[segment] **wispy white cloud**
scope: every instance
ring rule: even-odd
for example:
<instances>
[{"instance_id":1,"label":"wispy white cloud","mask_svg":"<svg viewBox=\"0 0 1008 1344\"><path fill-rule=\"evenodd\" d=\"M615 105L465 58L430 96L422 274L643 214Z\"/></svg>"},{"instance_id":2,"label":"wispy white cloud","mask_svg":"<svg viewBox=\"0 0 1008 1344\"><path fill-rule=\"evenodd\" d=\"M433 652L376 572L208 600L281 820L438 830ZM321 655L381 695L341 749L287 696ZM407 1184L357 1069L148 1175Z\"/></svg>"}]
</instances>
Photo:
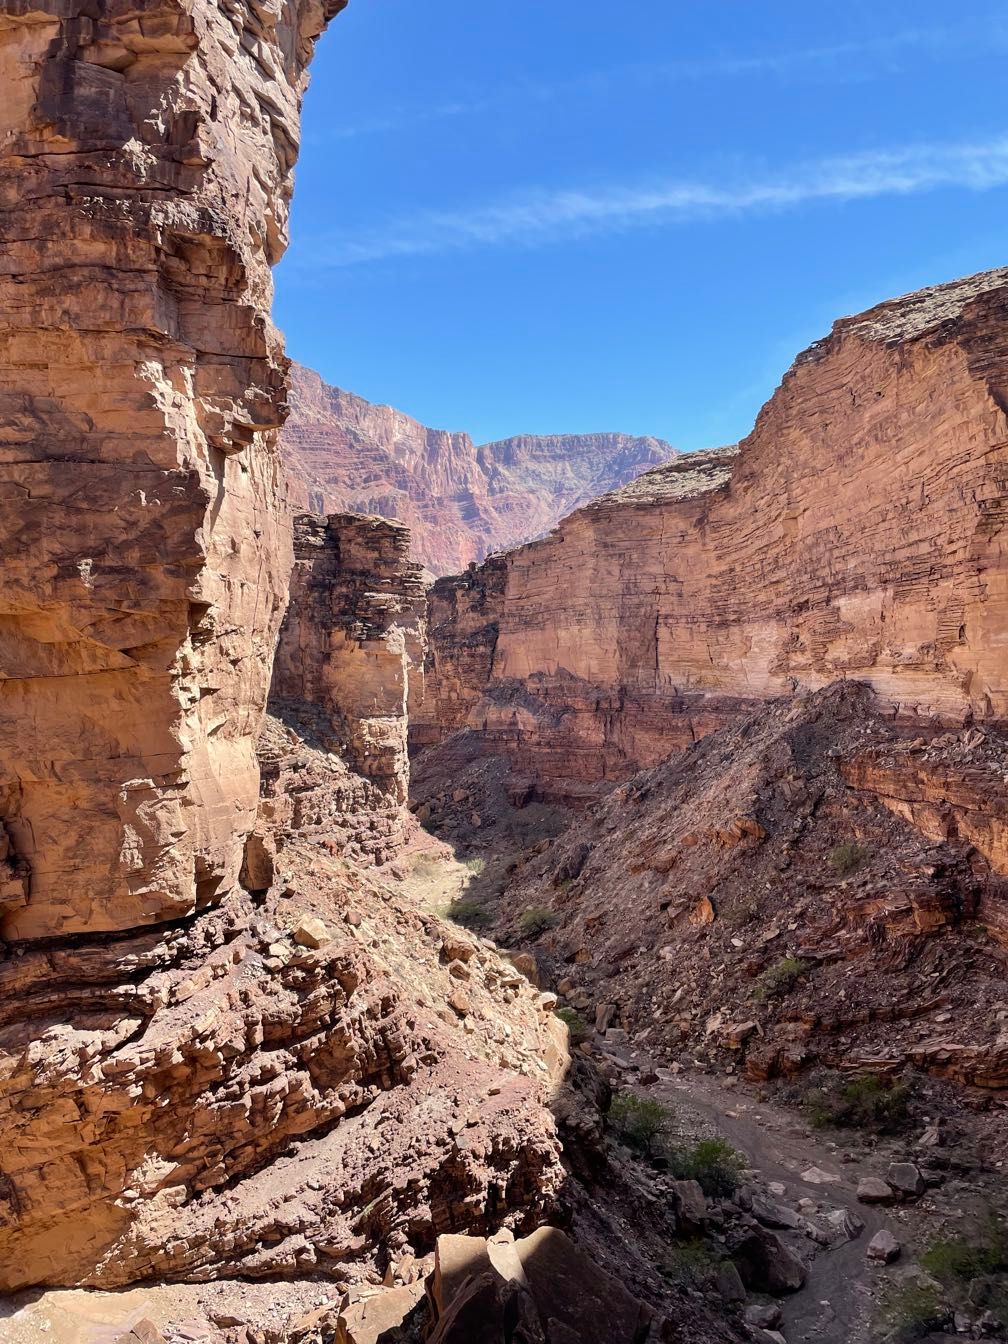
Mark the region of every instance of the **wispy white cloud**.
<instances>
[{"instance_id":1,"label":"wispy white cloud","mask_svg":"<svg viewBox=\"0 0 1008 1344\"><path fill-rule=\"evenodd\" d=\"M1008 50L1008 19L994 17L983 20L936 27L913 27L861 40L808 47L618 65L553 81L522 80L475 94L462 93L453 99L408 107L388 104L383 114L343 126L332 125L308 135L307 142L341 140L397 131L419 124L462 117L471 118L517 104L533 105L605 93L615 88L647 90L710 80L757 76L796 80L825 78L833 82L859 81L892 71L904 58L947 62L971 55Z\"/></svg>"},{"instance_id":2,"label":"wispy white cloud","mask_svg":"<svg viewBox=\"0 0 1008 1344\"><path fill-rule=\"evenodd\" d=\"M452 211L417 211L356 236L342 233L304 238L292 260L294 270L309 264L313 272L387 260L507 245L528 247L598 234L761 212L781 211L816 203L835 203L918 194L946 187L980 192L1008 184L1008 134L984 143L922 144L805 162L785 172L739 175L730 181L668 180L587 190L533 191Z\"/></svg>"}]
</instances>

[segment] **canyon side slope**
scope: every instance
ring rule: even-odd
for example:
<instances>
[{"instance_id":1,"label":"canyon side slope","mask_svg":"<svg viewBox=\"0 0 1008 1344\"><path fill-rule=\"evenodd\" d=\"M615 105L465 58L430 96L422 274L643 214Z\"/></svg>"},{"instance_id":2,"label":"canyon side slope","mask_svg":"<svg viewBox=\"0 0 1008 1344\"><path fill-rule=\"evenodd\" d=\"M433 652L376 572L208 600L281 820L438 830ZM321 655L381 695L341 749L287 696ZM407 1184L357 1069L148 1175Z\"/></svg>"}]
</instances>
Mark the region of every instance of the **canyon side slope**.
<instances>
[{"instance_id":1,"label":"canyon side slope","mask_svg":"<svg viewBox=\"0 0 1008 1344\"><path fill-rule=\"evenodd\" d=\"M435 584L430 595L427 696L412 729L418 751L468 728L488 752L502 752L546 794L571 799L593 795L770 700L846 678L866 681L890 710L959 724L1008 720L1008 270L998 270L908 295L836 323L830 335L799 356L740 447L685 455L577 511L545 538Z\"/></svg>"},{"instance_id":2,"label":"canyon side slope","mask_svg":"<svg viewBox=\"0 0 1008 1344\"><path fill-rule=\"evenodd\" d=\"M390 406L376 405L325 383L316 372L294 363L290 376L290 414L280 440L296 504L319 513L348 512L379 515L406 523L412 532L414 558L436 575L455 572L495 551L506 549L549 531L564 515L673 457L676 450L660 439L608 433L581 435L522 435L477 447L467 433L430 429Z\"/></svg>"}]
</instances>

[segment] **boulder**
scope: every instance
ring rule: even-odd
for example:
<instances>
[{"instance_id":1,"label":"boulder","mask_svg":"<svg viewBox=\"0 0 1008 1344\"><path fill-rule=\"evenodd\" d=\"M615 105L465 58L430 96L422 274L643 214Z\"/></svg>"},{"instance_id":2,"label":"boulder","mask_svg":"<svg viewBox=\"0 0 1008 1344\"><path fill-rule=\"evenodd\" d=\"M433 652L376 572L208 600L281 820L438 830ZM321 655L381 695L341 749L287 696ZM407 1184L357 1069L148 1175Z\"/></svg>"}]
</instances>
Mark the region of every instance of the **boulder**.
<instances>
[{"instance_id":1,"label":"boulder","mask_svg":"<svg viewBox=\"0 0 1008 1344\"><path fill-rule=\"evenodd\" d=\"M508 954L508 959L514 967L516 971L537 988L541 988L541 978L537 960L531 952L514 952Z\"/></svg>"},{"instance_id":2,"label":"boulder","mask_svg":"<svg viewBox=\"0 0 1008 1344\"><path fill-rule=\"evenodd\" d=\"M887 1229L881 1229L871 1239L866 1249L867 1258L887 1264L898 1258L901 1248L893 1233Z\"/></svg>"},{"instance_id":3,"label":"boulder","mask_svg":"<svg viewBox=\"0 0 1008 1344\"><path fill-rule=\"evenodd\" d=\"M673 1184L673 1194L677 1204L677 1214L679 1226L685 1230L700 1231L705 1227L708 1219L707 1201L702 1188L696 1180L675 1180Z\"/></svg>"},{"instance_id":4,"label":"boulder","mask_svg":"<svg viewBox=\"0 0 1008 1344\"><path fill-rule=\"evenodd\" d=\"M331 936L324 922L319 918L312 916L302 916L292 929L292 935L296 944L313 950L321 948L331 941Z\"/></svg>"},{"instance_id":5,"label":"boulder","mask_svg":"<svg viewBox=\"0 0 1008 1344\"><path fill-rule=\"evenodd\" d=\"M774 1229L798 1230L804 1226L803 1220L798 1213L784 1205L759 1196L753 1196L751 1203L751 1213L763 1226Z\"/></svg>"},{"instance_id":6,"label":"boulder","mask_svg":"<svg viewBox=\"0 0 1008 1344\"><path fill-rule=\"evenodd\" d=\"M773 1296L785 1295L801 1290L806 1280L805 1266L779 1239L775 1234L759 1227L750 1230L732 1250L732 1255L745 1285L750 1291L767 1293Z\"/></svg>"},{"instance_id":7,"label":"boulder","mask_svg":"<svg viewBox=\"0 0 1008 1344\"><path fill-rule=\"evenodd\" d=\"M261 894L269 890L275 878L275 842L272 836L253 832L245 839L243 858L239 879L242 886L252 894Z\"/></svg>"},{"instance_id":8,"label":"boulder","mask_svg":"<svg viewBox=\"0 0 1008 1344\"><path fill-rule=\"evenodd\" d=\"M892 1187L878 1177L864 1177L859 1180L856 1193L858 1201L867 1204L888 1204L894 1202L895 1196Z\"/></svg>"},{"instance_id":9,"label":"boulder","mask_svg":"<svg viewBox=\"0 0 1008 1344\"><path fill-rule=\"evenodd\" d=\"M727 1304L734 1305L744 1303L747 1295L745 1286L734 1262L728 1260L721 1263L718 1268L716 1284L722 1300Z\"/></svg>"},{"instance_id":10,"label":"boulder","mask_svg":"<svg viewBox=\"0 0 1008 1344\"><path fill-rule=\"evenodd\" d=\"M926 1183L919 1169L911 1162L896 1162L891 1164L887 1172L886 1180L888 1184L904 1196L915 1197L923 1194L926 1187Z\"/></svg>"},{"instance_id":11,"label":"boulder","mask_svg":"<svg viewBox=\"0 0 1008 1344\"><path fill-rule=\"evenodd\" d=\"M337 1323L335 1344L389 1344L396 1344L407 1337L404 1324L424 1298L424 1286L421 1281L406 1286L385 1288L351 1302L347 1299L341 1308Z\"/></svg>"},{"instance_id":12,"label":"boulder","mask_svg":"<svg viewBox=\"0 0 1008 1344\"><path fill-rule=\"evenodd\" d=\"M443 960L447 962L460 961L467 964L474 954L475 947L472 941L452 931L446 931L442 939L441 952ZM527 974L522 968L517 966L518 953L507 959L523 974Z\"/></svg>"},{"instance_id":13,"label":"boulder","mask_svg":"<svg viewBox=\"0 0 1008 1344\"><path fill-rule=\"evenodd\" d=\"M652 1319L650 1310L601 1268L557 1228L543 1227L525 1238L511 1242L506 1234L487 1241L477 1237L441 1235L435 1248L435 1269L427 1288L436 1322L428 1344L500 1344L519 1339L524 1344L570 1344L589 1339L595 1344L644 1344Z\"/></svg>"},{"instance_id":14,"label":"boulder","mask_svg":"<svg viewBox=\"0 0 1008 1344\"><path fill-rule=\"evenodd\" d=\"M748 1324L764 1330L773 1330L780 1324L782 1317L781 1308L775 1304L761 1304L755 1303L747 1306L744 1312L744 1320Z\"/></svg>"},{"instance_id":15,"label":"boulder","mask_svg":"<svg viewBox=\"0 0 1008 1344\"><path fill-rule=\"evenodd\" d=\"M853 1240L860 1236L866 1224L849 1209L842 1208L829 1211L825 1216L825 1220L832 1234L841 1241Z\"/></svg>"}]
</instances>

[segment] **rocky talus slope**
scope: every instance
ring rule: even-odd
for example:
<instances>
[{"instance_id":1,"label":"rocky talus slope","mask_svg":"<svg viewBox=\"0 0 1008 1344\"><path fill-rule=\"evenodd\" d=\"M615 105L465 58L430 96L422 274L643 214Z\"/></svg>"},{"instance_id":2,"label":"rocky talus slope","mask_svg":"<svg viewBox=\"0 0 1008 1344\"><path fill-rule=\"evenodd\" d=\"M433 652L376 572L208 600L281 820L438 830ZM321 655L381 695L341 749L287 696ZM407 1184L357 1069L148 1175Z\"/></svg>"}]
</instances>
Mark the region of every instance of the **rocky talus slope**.
<instances>
[{"instance_id":1,"label":"rocky talus slope","mask_svg":"<svg viewBox=\"0 0 1008 1344\"><path fill-rule=\"evenodd\" d=\"M756 1079L800 1074L816 1065L892 1076L909 1067L999 1096L1008 1087L1008 997L1005 992L1008 871L997 835L1008 814L1008 739L989 729L944 730L925 720L912 732L899 728L867 687L839 682L823 691L773 702L625 783L541 853L519 864L496 909L502 935L520 942L524 909L546 908L538 949L569 999L594 1022L597 1007L606 1004L607 1026L629 1028L655 1058L679 1065L702 1057ZM941 803L941 825L896 797L899 782L951 777L973 780L972 794Z\"/></svg>"},{"instance_id":2,"label":"rocky talus slope","mask_svg":"<svg viewBox=\"0 0 1008 1344\"><path fill-rule=\"evenodd\" d=\"M1008 478L1008 271L1002 270L922 291L836 323L831 334L799 357L739 448L683 457L567 517L549 537L435 585L431 595L428 697L413 729L418 748L466 726L555 796L575 798L651 765L768 699L847 677L872 684L886 705L910 713L937 715L950 725L1008 719L1004 632L1008 623L1008 569L1004 541Z\"/></svg>"},{"instance_id":3,"label":"rocky talus slope","mask_svg":"<svg viewBox=\"0 0 1008 1344\"><path fill-rule=\"evenodd\" d=\"M422 598L403 529L374 519L299 520L298 567L273 690L286 722L268 716L261 734L262 795L235 889L191 918L102 940L83 936L23 945L0 962L1 1290L59 1282L111 1287L140 1281L324 1277L345 1288L378 1282L406 1257L422 1261L442 1232L531 1231L554 1210L565 1176L553 1111L566 1086L565 1032L544 997L489 945L449 927L407 899L394 871L372 871L400 854L417 825L400 807L406 788L407 639L422 639Z\"/></svg>"},{"instance_id":4,"label":"rocky talus slope","mask_svg":"<svg viewBox=\"0 0 1008 1344\"><path fill-rule=\"evenodd\" d=\"M477 447L467 433L430 429L391 407L377 405L327 384L313 371L295 364L291 369L290 413L280 442L297 503L318 513L342 511L380 515L406 523L412 532L414 557L435 574L454 573L472 562L545 533L572 510L672 457L675 450L662 440L618 434L519 436Z\"/></svg>"},{"instance_id":5,"label":"rocky talus slope","mask_svg":"<svg viewBox=\"0 0 1008 1344\"><path fill-rule=\"evenodd\" d=\"M284 9L178 0L90 4L5 4L0 42L3 272L0 279L0 449L3 586L0 812L9 848L1 933L10 940L124 930L183 917L233 891L257 798L255 747L291 556L276 441L282 417L285 360L270 318L271 268L284 249L305 71L315 37L345 0L307 0Z\"/></svg>"}]
</instances>

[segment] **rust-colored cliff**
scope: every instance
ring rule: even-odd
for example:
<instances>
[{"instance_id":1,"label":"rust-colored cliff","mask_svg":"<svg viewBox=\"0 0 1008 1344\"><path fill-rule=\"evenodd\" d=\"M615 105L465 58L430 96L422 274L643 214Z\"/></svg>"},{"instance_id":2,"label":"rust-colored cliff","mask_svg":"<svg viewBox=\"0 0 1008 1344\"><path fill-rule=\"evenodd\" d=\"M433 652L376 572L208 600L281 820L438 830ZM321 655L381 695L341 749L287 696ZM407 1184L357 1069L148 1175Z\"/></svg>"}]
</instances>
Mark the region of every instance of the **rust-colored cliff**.
<instances>
[{"instance_id":1,"label":"rust-colored cliff","mask_svg":"<svg viewBox=\"0 0 1008 1344\"><path fill-rule=\"evenodd\" d=\"M309 737L326 714L346 761L270 719L262 745L268 785L260 805L257 749L292 549L277 441L285 404L285 359L269 317L272 265L283 251L305 71L315 38L344 0L274 5L180 0L25 5L9 0L0 27L3 267L0 276L0 525L4 529L0 734L0 1292L28 1285L322 1276L342 1282L379 1281L394 1263L430 1253L439 1232L533 1228L551 1208L563 1178L555 1123L546 1105L567 1059L549 1004L489 947L448 929L353 861L389 858L388 818L403 790L404 648L385 623L379 588L405 547L396 527L343 528L338 563L310 597L303 552L296 591L306 675L331 671L338 654L316 598L347 600L335 632L354 668L338 686L360 697L335 725L321 683L306 687ZM305 612L324 623L309 636Z\"/></svg>"},{"instance_id":2,"label":"rust-colored cliff","mask_svg":"<svg viewBox=\"0 0 1008 1344\"><path fill-rule=\"evenodd\" d=\"M295 564L291 579L290 603L278 645L269 700L274 713L291 713L314 726L321 746L343 758L357 773L374 781L396 805L405 802L408 788L407 713L409 698L422 702L426 604L422 571L408 561L410 538L407 528L384 519L344 514L320 518L306 513L294 519Z\"/></svg>"},{"instance_id":3,"label":"rust-colored cliff","mask_svg":"<svg viewBox=\"0 0 1008 1344\"><path fill-rule=\"evenodd\" d=\"M830 335L799 357L739 449L688 455L575 513L546 538L434 587L431 594L428 698L414 731L419 746L466 725L505 749L550 791L572 794L653 764L764 699L846 678L870 682L884 705L957 722L1008 718L1008 560L1004 537L1008 490L1008 271L1000 270L914 294L837 323Z\"/></svg>"},{"instance_id":4,"label":"rust-colored cliff","mask_svg":"<svg viewBox=\"0 0 1008 1344\"><path fill-rule=\"evenodd\" d=\"M27 875L20 890L4 886L3 936L17 939L79 931L120 930L182 916L233 888L258 797L254 749L290 562L277 443L285 379L282 348L270 321L271 268L284 250L305 69L315 36L346 0L309 1L281 9L161 0L93 4L6 4L0 41L3 268L0 278L0 456L3 583L0 817Z\"/></svg>"},{"instance_id":5,"label":"rust-colored cliff","mask_svg":"<svg viewBox=\"0 0 1008 1344\"><path fill-rule=\"evenodd\" d=\"M546 533L565 514L672 457L675 450L661 440L617 434L520 436L476 447L467 433L430 429L391 407L377 405L327 384L313 371L294 364L291 371L290 414L282 435L282 448L297 502L318 512L350 511L401 520L411 528L415 558L436 574L452 573L473 561Z\"/></svg>"}]
</instances>

